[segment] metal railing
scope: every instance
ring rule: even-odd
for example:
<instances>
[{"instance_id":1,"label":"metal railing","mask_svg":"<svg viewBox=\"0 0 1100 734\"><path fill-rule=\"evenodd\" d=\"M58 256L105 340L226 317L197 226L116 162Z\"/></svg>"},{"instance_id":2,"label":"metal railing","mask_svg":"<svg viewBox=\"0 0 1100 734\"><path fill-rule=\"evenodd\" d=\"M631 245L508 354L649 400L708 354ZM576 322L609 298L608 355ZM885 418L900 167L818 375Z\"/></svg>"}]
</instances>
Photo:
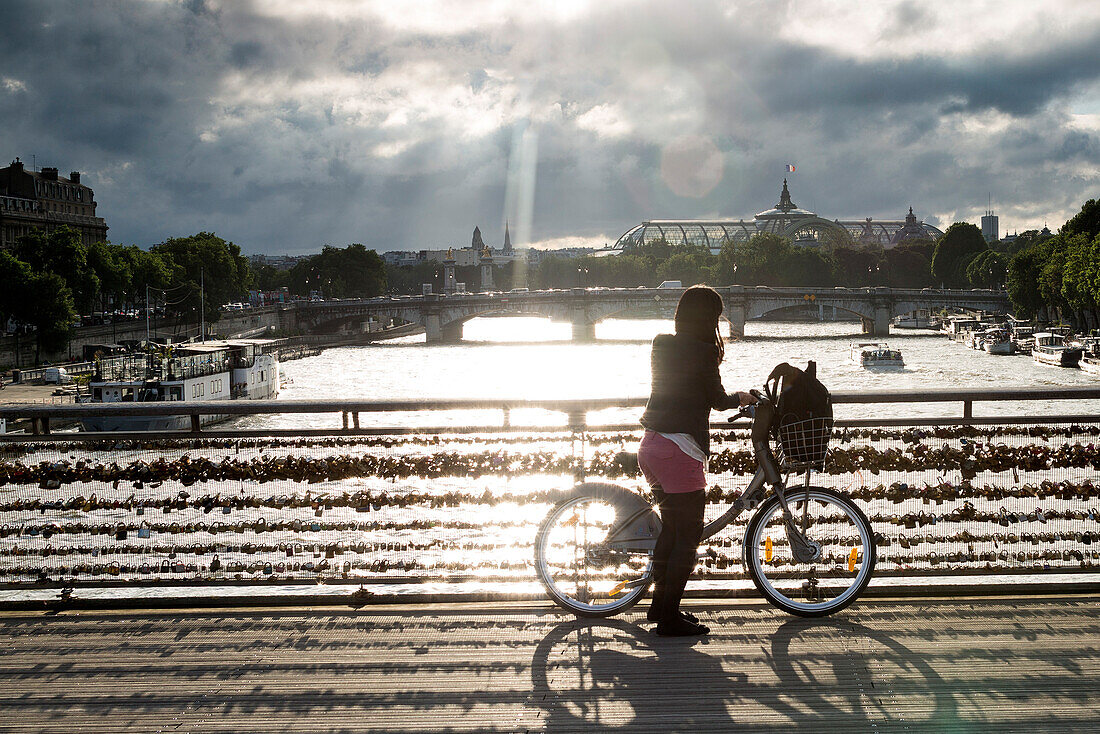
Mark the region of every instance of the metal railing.
<instances>
[{"instance_id":1,"label":"metal railing","mask_svg":"<svg viewBox=\"0 0 1100 734\"><path fill-rule=\"evenodd\" d=\"M219 401L193 401L130 403L88 403L59 407L0 403L0 419L30 421L32 435L46 435L57 420L78 421L84 418L105 416L128 417L185 416L191 418L189 430L156 432L158 436L200 434L227 438L332 435L334 429L240 429L235 427L204 429L203 416L236 417L281 414L338 414L343 419L338 434L369 435L380 431L467 432L539 429L545 425L513 426L510 415L517 410L551 411L568 415L568 426L578 431L588 428L587 413L622 408L638 408L646 405L645 397L588 399L462 398L452 399L371 401L339 400ZM950 389L918 391L883 391L833 392L833 405L934 404L961 405L961 414L929 417L899 415L891 417L838 419L837 427L965 425L986 425L1035 423L1038 416L1017 414L989 416L974 416L974 404L1032 403L1066 401L1079 405L1081 401L1100 400L1100 388ZM359 415L371 413L433 413L443 411L501 411L501 423L472 426L359 427ZM1041 420L1057 424L1100 421L1100 410L1078 411L1070 413L1046 413ZM105 434L84 433L65 436L70 440L84 441L102 438L145 438L147 433ZM602 424L598 427L607 430L629 430L638 424ZM29 440L16 434L0 440ZM711 427L723 427L723 423L713 423Z\"/></svg>"},{"instance_id":2,"label":"metal railing","mask_svg":"<svg viewBox=\"0 0 1100 734\"><path fill-rule=\"evenodd\" d=\"M641 436L636 420L643 398L594 400L236 401L58 406L0 406L0 418L30 422L31 433L0 435L0 588L64 585L187 585L215 594L228 584L402 583L489 584L498 589L532 594L531 546L538 524L550 505L583 476L646 491L633 456ZM1094 484L1100 462L1100 412L1082 402L1100 399L1100 389L834 393L839 418L826 466L814 482L845 491L865 509L879 536L878 580L965 579L1059 573L1090 579L1100 563L1100 487ZM714 423L707 516L725 511L754 468L745 424ZM698 572L713 593L738 593L749 586L739 564L744 516L704 547ZM49 433L63 422L100 415L131 416L186 415L191 429L178 432ZM974 416L974 406L1004 406L1047 409L1042 415ZM951 405L952 415L912 417L916 403ZM844 416L845 408L888 407L889 417ZM238 419L212 429L201 426L208 414ZM291 418L296 426L247 424ZM1055 411L1066 400L1071 412Z\"/></svg>"}]
</instances>

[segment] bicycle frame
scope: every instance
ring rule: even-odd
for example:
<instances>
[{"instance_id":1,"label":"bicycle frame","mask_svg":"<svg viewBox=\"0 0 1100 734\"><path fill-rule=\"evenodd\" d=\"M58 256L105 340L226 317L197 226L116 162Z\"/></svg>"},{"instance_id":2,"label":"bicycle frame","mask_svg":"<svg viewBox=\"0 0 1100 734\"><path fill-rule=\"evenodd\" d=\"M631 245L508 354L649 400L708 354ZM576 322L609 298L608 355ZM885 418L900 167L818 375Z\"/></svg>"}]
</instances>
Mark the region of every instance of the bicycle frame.
<instances>
[{"instance_id":1,"label":"bicycle frame","mask_svg":"<svg viewBox=\"0 0 1100 734\"><path fill-rule=\"evenodd\" d=\"M728 510L704 526L700 540L711 538L731 523L743 512L757 508L768 496L768 484L772 485L783 511L785 528L794 556L801 561L812 560L820 551L819 545L806 539L804 533L798 528L790 511L786 495L787 485L770 453L766 438L753 441L758 468L742 494L735 499ZM618 528L612 530L605 542L610 546L621 550L650 551L655 547L657 534L650 516L653 511L652 507L633 512L625 518ZM764 398L760 403L765 425L770 421L771 400ZM805 486L809 487L810 473L807 469ZM754 414L754 434L757 432Z\"/></svg>"}]
</instances>

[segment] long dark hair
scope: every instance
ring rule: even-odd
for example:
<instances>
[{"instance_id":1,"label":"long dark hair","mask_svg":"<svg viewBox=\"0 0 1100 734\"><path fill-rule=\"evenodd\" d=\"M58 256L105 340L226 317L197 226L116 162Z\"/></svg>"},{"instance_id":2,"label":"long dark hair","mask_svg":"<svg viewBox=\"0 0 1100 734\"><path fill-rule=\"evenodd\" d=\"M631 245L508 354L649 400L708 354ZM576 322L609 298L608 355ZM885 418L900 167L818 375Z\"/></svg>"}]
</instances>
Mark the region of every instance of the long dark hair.
<instances>
[{"instance_id":1,"label":"long dark hair","mask_svg":"<svg viewBox=\"0 0 1100 734\"><path fill-rule=\"evenodd\" d=\"M713 343L717 350L719 363L724 357L724 344L719 329L719 320L724 307L720 294L712 288L702 285L696 285L687 289L679 300L674 317L676 333L687 335L705 342Z\"/></svg>"}]
</instances>

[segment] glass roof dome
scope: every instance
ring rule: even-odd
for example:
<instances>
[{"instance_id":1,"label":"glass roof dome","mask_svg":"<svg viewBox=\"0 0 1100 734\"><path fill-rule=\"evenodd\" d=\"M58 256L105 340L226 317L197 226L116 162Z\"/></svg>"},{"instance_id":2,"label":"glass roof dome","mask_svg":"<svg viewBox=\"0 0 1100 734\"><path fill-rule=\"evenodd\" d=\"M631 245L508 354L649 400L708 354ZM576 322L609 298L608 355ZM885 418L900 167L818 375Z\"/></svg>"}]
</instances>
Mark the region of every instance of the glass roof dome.
<instances>
[{"instance_id":1,"label":"glass roof dome","mask_svg":"<svg viewBox=\"0 0 1100 734\"><path fill-rule=\"evenodd\" d=\"M672 246L707 247L712 254L718 254L725 242L744 242L761 233L770 233L785 237L800 245L815 246L830 243L837 245L867 244L873 242L886 246L893 246L906 239L935 239L944 234L932 225L917 221L911 209L905 220L827 220L810 211L798 208L791 199L786 179L784 179L779 202L773 208L758 213L750 220L650 220L634 226L622 235L613 246L596 252L596 256L616 254L638 246L662 241Z\"/></svg>"}]
</instances>

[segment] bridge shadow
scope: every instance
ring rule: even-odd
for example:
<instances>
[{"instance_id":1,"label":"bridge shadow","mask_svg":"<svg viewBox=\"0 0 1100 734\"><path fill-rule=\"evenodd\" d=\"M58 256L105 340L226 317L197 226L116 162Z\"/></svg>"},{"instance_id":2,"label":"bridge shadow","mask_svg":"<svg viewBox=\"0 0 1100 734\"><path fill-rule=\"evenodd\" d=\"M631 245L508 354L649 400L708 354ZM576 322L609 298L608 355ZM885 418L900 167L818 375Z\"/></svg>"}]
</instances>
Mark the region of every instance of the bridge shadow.
<instances>
[{"instance_id":1,"label":"bridge shadow","mask_svg":"<svg viewBox=\"0 0 1100 734\"><path fill-rule=\"evenodd\" d=\"M539 645L532 662L533 701L544 710L545 731L691 731L822 732L827 731L1000 732L1010 723L1029 732L1075 730L1096 720L1089 701L1099 678L1098 613L1095 603L1065 600L1034 610L1027 599L1002 604L941 602L862 605L857 618L790 619L776 628L749 622L736 606L705 616L713 631L707 638L666 639L624 620L571 620L554 627Z\"/></svg>"},{"instance_id":2,"label":"bridge shadow","mask_svg":"<svg viewBox=\"0 0 1100 734\"><path fill-rule=\"evenodd\" d=\"M873 690L874 675L861 655L852 655L851 648L873 640L882 650L875 664L918 673L927 692L921 706L928 724L936 731L949 731L959 709L949 688L929 663L886 633L841 619L813 620L795 618L782 625L772 635L767 648L745 639L747 648L731 656L720 627L708 638L669 639L657 637L647 630L622 620L570 620L553 629L537 648L531 667L535 703L545 710L545 732L596 729L604 731L731 731L744 729L763 732L871 731L891 721L891 713Z\"/></svg>"},{"instance_id":3,"label":"bridge shadow","mask_svg":"<svg viewBox=\"0 0 1100 734\"><path fill-rule=\"evenodd\" d=\"M175 612L64 613L51 617L21 613L1 617L0 706L11 720L59 729L120 724L115 730L166 721L200 730L202 721L219 721L222 730L252 731L261 719L276 728L331 732L358 731L365 720L386 731L750 731L769 732L876 731L942 732L1024 730L1031 732L1081 730L1096 722L1091 700L1100 681L1100 611L1092 598L1032 598L977 600L874 600L825 620L788 618L760 603L710 603L697 609L714 631L705 639L665 639L634 623L636 613L610 620L578 620L540 607L462 607L242 610Z\"/></svg>"}]
</instances>

